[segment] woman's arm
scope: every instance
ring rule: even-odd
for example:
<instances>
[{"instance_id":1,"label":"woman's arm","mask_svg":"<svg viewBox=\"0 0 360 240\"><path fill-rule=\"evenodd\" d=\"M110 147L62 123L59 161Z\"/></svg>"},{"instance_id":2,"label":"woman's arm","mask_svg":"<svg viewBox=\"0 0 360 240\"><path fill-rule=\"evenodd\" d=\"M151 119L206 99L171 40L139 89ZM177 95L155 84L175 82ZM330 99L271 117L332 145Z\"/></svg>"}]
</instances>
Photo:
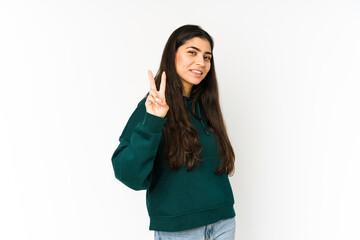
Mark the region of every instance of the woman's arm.
<instances>
[{"instance_id":1,"label":"woman's arm","mask_svg":"<svg viewBox=\"0 0 360 240\"><path fill-rule=\"evenodd\" d=\"M150 185L150 176L162 134L162 128L168 118L160 118L145 111L145 98L139 104L137 108L133 113L125 127L119 139L120 143L112 156L112 161L115 177L127 186L135 190L142 190L147 189Z\"/></svg>"}]
</instances>

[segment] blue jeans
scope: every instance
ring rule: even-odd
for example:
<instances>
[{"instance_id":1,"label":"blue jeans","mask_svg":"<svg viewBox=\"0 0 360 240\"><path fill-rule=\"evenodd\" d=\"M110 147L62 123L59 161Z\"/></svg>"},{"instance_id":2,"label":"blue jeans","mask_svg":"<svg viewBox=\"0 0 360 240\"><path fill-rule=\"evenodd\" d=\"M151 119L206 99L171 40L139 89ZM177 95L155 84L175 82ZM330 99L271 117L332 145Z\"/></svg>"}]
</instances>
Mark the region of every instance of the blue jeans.
<instances>
[{"instance_id":1,"label":"blue jeans","mask_svg":"<svg viewBox=\"0 0 360 240\"><path fill-rule=\"evenodd\" d=\"M200 227L183 231L174 232L154 231L154 240L187 240L185 239L193 240L235 240L235 217L232 218L224 219L219 221L215 223Z\"/></svg>"}]
</instances>

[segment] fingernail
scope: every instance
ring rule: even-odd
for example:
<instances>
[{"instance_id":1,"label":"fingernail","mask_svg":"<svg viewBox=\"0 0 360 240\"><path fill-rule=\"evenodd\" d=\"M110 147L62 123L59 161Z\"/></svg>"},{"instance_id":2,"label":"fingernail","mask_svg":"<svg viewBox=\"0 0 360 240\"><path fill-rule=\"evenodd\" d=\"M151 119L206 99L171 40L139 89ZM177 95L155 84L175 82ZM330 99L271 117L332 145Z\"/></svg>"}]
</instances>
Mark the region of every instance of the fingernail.
<instances>
[{"instance_id":1,"label":"fingernail","mask_svg":"<svg viewBox=\"0 0 360 240\"><path fill-rule=\"evenodd\" d=\"M156 97L156 101L160 103L161 103L161 99L157 98Z\"/></svg>"}]
</instances>

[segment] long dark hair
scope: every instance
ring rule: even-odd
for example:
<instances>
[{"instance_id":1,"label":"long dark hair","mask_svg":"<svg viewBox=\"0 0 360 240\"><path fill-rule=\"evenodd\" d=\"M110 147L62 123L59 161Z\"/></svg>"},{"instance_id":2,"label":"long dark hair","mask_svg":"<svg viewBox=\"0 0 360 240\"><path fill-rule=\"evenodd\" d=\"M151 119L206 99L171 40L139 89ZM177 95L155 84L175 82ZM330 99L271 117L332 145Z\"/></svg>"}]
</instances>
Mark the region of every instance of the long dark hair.
<instances>
[{"instance_id":1,"label":"long dark hair","mask_svg":"<svg viewBox=\"0 0 360 240\"><path fill-rule=\"evenodd\" d=\"M199 155L202 149L197 131L190 121L190 116L183 98L182 84L175 67L175 56L178 48L188 40L195 37L199 37L209 41L212 51L214 47L214 43L212 37L198 25L184 25L175 30L170 36L164 48L159 69L154 78L158 90L160 85L162 72L166 71L166 88L165 93L166 101L169 107L167 115L167 120L163 128L163 132L165 139L165 146L164 155L169 161L170 169L177 169L183 167L188 163L187 170L196 169L200 163ZM221 165L213 174L221 174L226 171L227 176L234 172L234 167L235 155L228 136L220 107L217 81L214 62L214 56L212 56L210 69L205 78L197 85L193 85L191 94L193 97L192 111L195 116L195 105L197 101L203 108L205 115L207 125L217 138L221 151Z\"/></svg>"}]
</instances>

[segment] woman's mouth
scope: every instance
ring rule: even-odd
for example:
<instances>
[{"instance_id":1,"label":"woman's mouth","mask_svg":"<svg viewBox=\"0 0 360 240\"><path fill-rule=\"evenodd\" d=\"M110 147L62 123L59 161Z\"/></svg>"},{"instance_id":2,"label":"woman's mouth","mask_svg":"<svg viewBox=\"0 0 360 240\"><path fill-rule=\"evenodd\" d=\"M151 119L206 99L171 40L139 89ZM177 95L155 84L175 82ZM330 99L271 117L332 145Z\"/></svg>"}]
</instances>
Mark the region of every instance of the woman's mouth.
<instances>
[{"instance_id":1,"label":"woman's mouth","mask_svg":"<svg viewBox=\"0 0 360 240\"><path fill-rule=\"evenodd\" d=\"M202 72L198 70L190 70L193 76L198 77L200 77L202 74Z\"/></svg>"}]
</instances>

